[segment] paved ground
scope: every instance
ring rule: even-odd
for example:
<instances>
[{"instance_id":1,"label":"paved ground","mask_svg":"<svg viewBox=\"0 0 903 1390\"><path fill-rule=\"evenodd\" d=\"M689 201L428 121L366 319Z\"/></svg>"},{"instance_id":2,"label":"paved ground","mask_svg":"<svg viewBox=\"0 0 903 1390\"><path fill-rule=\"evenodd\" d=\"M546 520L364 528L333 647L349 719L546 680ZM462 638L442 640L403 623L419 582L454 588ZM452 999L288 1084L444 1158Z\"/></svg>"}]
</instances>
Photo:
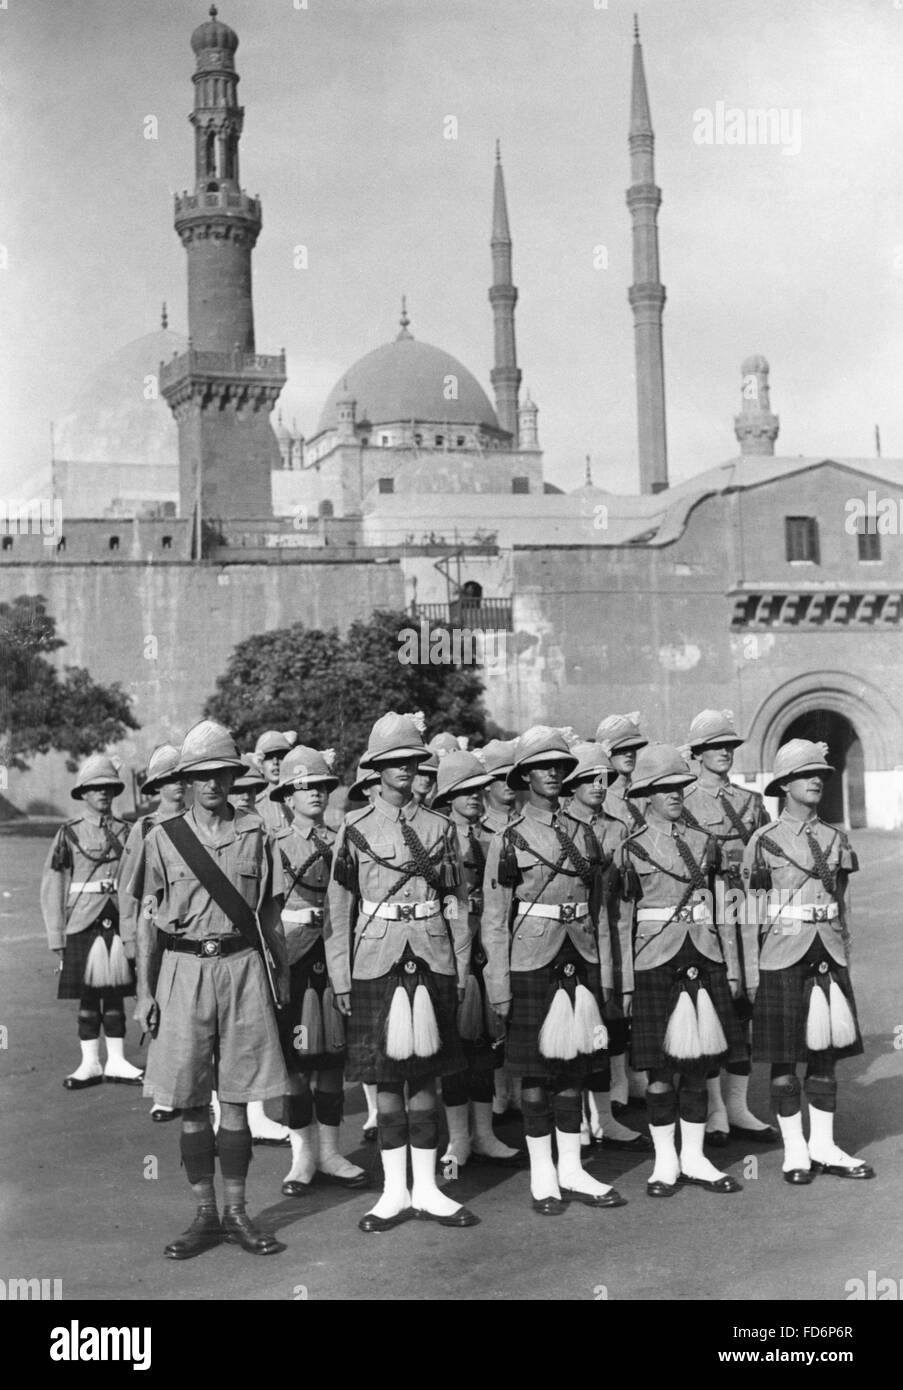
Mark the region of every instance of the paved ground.
<instances>
[{"instance_id":1,"label":"paved ground","mask_svg":"<svg viewBox=\"0 0 903 1390\"><path fill-rule=\"evenodd\" d=\"M903 1051L893 1048L903 1037L900 889L903 846L898 838L873 832L856 836L863 863L856 901L854 972L867 1055L843 1065L838 1138L877 1167L878 1181L860 1184L825 1178L802 1190L781 1183L779 1149L761 1152L753 1179L741 1145L726 1151L725 1168L746 1181L744 1193L724 1198L688 1189L667 1203L650 1201L643 1192L650 1162L608 1157L592 1160L592 1171L618 1187L630 1205L612 1212L573 1207L560 1219L542 1219L531 1214L527 1173L468 1168L450 1190L483 1218L481 1226L458 1232L412 1223L384 1236L363 1236L355 1226L374 1198L325 1190L293 1202L278 1196L287 1161L283 1150L258 1150L249 1187L251 1210L284 1239L288 1250L278 1258L256 1259L228 1246L181 1265L162 1260L161 1247L191 1219L190 1195L179 1170L177 1126L152 1126L139 1090L107 1086L72 1095L59 1084L76 1061L75 1006L55 1000L55 960L44 944L37 904L37 882L47 840L19 835L0 837L0 1023L7 1031L7 1050L0 1050L0 1276L62 1279L64 1298L117 1299L584 1299L638 1300L725 1299L843 1300L849 1279L903 1278L899 1223L903 1197ZM349 1092L344 1141L361 1163L375 1164L373 1146L358 1146L363 1098L355 1087ZM758 1068L751 1095L760 1114L766 1113L766 1081ZM135 1058L136 1030L132 1024L130 1053Z\"/></svg>"}]
</instances>

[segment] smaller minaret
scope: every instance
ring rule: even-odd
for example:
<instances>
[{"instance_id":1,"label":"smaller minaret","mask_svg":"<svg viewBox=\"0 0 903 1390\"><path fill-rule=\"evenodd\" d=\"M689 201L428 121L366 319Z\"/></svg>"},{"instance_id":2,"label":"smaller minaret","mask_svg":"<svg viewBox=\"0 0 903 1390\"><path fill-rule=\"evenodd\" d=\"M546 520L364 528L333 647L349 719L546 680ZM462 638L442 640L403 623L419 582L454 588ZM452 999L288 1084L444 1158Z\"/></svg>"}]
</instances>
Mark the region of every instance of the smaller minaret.
<instances>
[{"instance_id":1,"label":"smaller minaret","mask_svg":"<svg viewBox=\"0 0 903 1390\"><path fill-rule=\"evenodd\" d=\"M631 186L626 194L633 225L633 283L629 290L629 301L634 314L640 487L641 493L656 493L668 487L662 318L666 292L660 278L657 218L662 194L655 181L654 140L638 25L634 16L634 41L629 146L631 169Z\"/></svg>"},{"instance_id":2,"label":"smaller minaret","mask_svg":"<svg viewBox=\"0 0 903 1390\"><path fill-rule=\"evenodd\" d=\"M354 442L356 438L355 426L356 400L353 394L348 387L347 378L343 382L343 389L336 401L336 422L339 441Z\"/></svg>"},{"instance_id":3,"label":"smaller minaret","mask_svg":"<svg viewBox=\"0 0 903 1390\"><path fill-rule=\"evenodd\" d=\"M534 402L528 389L524 400L518 411L518 447L522 450L538 451L540 447L538 436L538 407Z\"/></svg>"},{"instance_id":4,"label":"smaller minaret","mask_svg":"<svg viewBox=\"0 0 903 1390\"><path fill-rule=\"evenodd\" d=\"M741 413L735 417L734 427L742 455L772 456L779 431L779 418L771 412L768 378L770 369L767 361L763 355L752 355L741 364Z\"/></svg>"},{"instance_id":5,"label":"smaller minaret","mask_svg":"<svg viewBox=\"0 0 903 1390\"><path fill-rule=\"evenodd\" d=\"M491 245L493 269L493 283L488 293L494 316L495 364L490 374L496 401L496 411L500 426L511 434L513 448L518 446L518 398L521 375L517 365L515 330L515 308L518 297L512 274L512 246L499 142L496 141L496 154Z\"/></svg>"}]
</instances>

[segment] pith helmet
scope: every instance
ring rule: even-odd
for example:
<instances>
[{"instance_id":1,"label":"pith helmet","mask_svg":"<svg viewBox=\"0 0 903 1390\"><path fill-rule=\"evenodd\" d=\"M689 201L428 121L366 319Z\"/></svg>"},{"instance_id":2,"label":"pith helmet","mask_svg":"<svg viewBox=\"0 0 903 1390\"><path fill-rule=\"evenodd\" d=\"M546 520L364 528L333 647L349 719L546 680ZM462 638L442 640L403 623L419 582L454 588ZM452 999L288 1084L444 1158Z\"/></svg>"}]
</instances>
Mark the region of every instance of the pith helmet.
<instances>
[{"instance_id":1,"label":"pith helmet","mask_svg":"<svg viewBox=\"0 0 903 1390\"><path fill-rule=\"evenodd\" d=\"M430 756L422 737L424 723L422 714L401 714L391 711L376 721L371 732L367 749L361 760L361 767L369 768L389 759L402 757L417 757L424 761Z\"/></svg>"},{"instance_id":2,"label":"pith helmet","mask_svg":"<svg viewBox=\"0 0 903 1390\"><path fill-rule=\"evenodd\" d=\"M362 805L366 802L365 790L369 787L377 785L380 780L378 772L365 769L359 762L355 781L348 790L347 799L347 805Z\"/></svg>"},{"instance_id":3,"label":"pith helmet","mask_svg":"<svg viewBox=\"0 0 903 1390\"><path fill-rule=\"evenodd\" d=\"M565 780L564 786L571 790L578 781L585 778L605 775L609 785L618 776L601 744L597 742L580 742L571 746L571 752L577 759L577 765Z\"/></svg>"},{"instance_id":4,"label":"pith helmet","mask_svg":"<svg viewBox=\"0 0 903 1390\"><path fill-rule=\"evenodd\" d=\"M663 743L652 743L643 748L637 757L636 768L627 793L629 797L648 796L670 787L688 785L697 780L677 748Z\"/></svg>"},{"instance_id":5,"label":"pith helmet","mask_svg":"<svg viewBox=\"0 0 903 1390\"><path fill-rule=\"evenodd\" d=\"M231 792L254 792L262 790L269 785L253 754L244 754L240 757L245 770L236 778L231 787Z\"/></svg>"},{"instance_id":6,"label":"pith helmet","mask_svg":"<svg viewBox=\"0 0 903 1390\"><path fill-rule=\"evenodd\" d=\"M232 736L224 726L212 720L202 720L191 728L186 735L181 747L178 770L185 773L229 769L245 772L245 764L240 760Z\"/></svg>"},{"instance_id":7,"label":"pith helmet","mask_svg":"<svg viewBox=\"0 0 903 1390\"><path fill-rule=\"evenodd\" d=\"M692 720L687 741L688 747L693 750L713 745L730 745L737 746L743 743L743 738L735 731L733 711L721 710L705 709Z\"/></svg>"},{"instance_id":8,"label":"pith helmet","mask_svg":"<svg viewBox=\"0 0 903 1390\"><path fill-rule=\"evenodd\" d=\"M441 731L431 738L426 746L434 753L442 754L460 751L467 748L468 740L466 736L457 736L447 731Z\"/></svg>"},{"instance_id":9,"label":"pith helmet","mask_svg":"<svg viewBox=\"0 0 903 1390\"><path fill-rule=\"evenodd\" d=\"M545 763L561 763L567 767L566 777L577 764L577 758L573 755L561 730L547 726L533 726L522 734L516 741L512 766L506 777L507 784L515 790L522 790L526 785L524 774L528 768Z\"/></svg>"},{"instance_id":10,"label":"pith helmet","mask_svg":"<svg viewBox=\"0 0 903 1390\"><path fill-rule=\"evenodd\" d=\"M802 739L793 739L779 749L776 755L771 779L764 789L764 794L768 796L777 796L781 794L781 784L805 773L818 773L824 776L832 775L834 770L827 761L828 747L825 742L814 742Z\"/></svg>"},{"instance_id":11,"label":"pith helmet","mask_svg":"<svg viewBox=\"0 0 903 1390\"><path fill-rule=\"evenodd\" d=\"M479 751L486 772L490 774L490 780L504 780L513 763L516 739L506 740L494 739L485 744Z\"/></svg>"},{"instance_id":12,"label":"pith helmet","mask_svg":"<svg viewBox=\"0 0 903 1390\"><path fill-rule=\"evenodd\" d=\"M179 749L172 744L164 743L153 750L148 763L146 778L141 788L142 795L150 796L157 792L166 782L179 779L176 771L179 761Z\"/></svg>"},{"instance_id":13,"label":"pith helmet","mask_svg":"<svg viewBox=\"0 0 903 1390\"><path fill-rule=\"evenodd\" d=\"M114 796L124 791L124 785L119 774L121 763L118 757L101 754L93 754L86 758L80 766L75 784L71 791L72 799L82 800L84 791L101 787L110 787L114 789Z\"/></svg>"},{"instance_id":14,"label":"pith helmet","mask_svg":"<svg viewBox=\"0 0 903 1390\"><path fill-rule=\"evenodd\" d=\"M280 767L280 781L270 794L270 800L283 801L296 790L309 788L313 786L321 787L328 792L337 786L339 780L333 769L334 749L322 751L298 744L283 760Z\"/></svg>"},{"instance_id":15,"label":"pith helmet","mask_svg":"<svg viewBox=\"0 0 903 1390\"><path fill-rule=\"evenodd\" d=\"M276 755L286 755L297 742L297 733L292 730L283 732L272 730L264 732L260 735L255 746L254 753L257 758L261 759Z\"/></svg>"},{"instance_id":16,"label":"pith helmet","mask_svg":"<svg viewBox=\"0 0 903 1390\"><path fill-rule=\"evenodd\" d=\"M440 759L437 780L437 789L433 804L435 806L469 791L482 789L491 779L479 758L473 753L462 750L457 750Z\"/></svg>"},{"instance_id":17,"label":"pith helmet","mask_svg":"<svg viewBox=\"0 0 903 1390\"><path fill-rule=\"evenodd\" d=\"M440 758L439 753L434 751L418 765L417 776L429 776L435 778L438 773Z\"/></svg>"},{"instance_id":18,"label":"pith helmet","mask_svg":"<svg viewBox=\"0 0 903 1390\"><path fill-rule=\"evenodd\" d=\"M625 715L611 715L602 720L596 730L595 738L602 746L607 755L645 747L649 741L641 734L639 726L640 716L639 710Z\"/></svg>"}]
</instances>

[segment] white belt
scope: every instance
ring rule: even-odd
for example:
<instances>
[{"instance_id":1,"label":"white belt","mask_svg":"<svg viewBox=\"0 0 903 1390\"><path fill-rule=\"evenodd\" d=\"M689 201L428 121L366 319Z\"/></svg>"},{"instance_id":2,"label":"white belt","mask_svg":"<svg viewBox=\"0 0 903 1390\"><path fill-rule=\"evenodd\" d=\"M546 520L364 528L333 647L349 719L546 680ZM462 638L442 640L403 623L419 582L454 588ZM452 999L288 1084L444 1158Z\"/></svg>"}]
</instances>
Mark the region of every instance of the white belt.
<instances>
[{"instance_id":1,"label":"white belt","mask_svg":"<svg viewBox=\"0 0 903 1390\"><path fill-rule=\"evenodd\" d=\"M516 915L520 917L532 915L562 921L566 923L586 916L590 913L588 903L566 904L551 904L535 903L527 905L518 901Z\"/></svg>"},{"instance_id":2,"label":"white belt","mask_svg":"<svg viewBox=\"0 0 903 1390\"><path fill-rule=\"evenodd\" d=\"M673 909L650 907L637 909L637 921L661 922L676 921L688 922L690 921L711 923L712 919L708 904L701 902L685 906L677 913Z\"/></svg>"},{"instance_id":3,"label":"white belt","mask_svg":"<svg viewBox=\"0 0 903 1390\"><path fill-rule=\"evenodd\" d=\"M782 918L812 923L833 920L839 916L839 908L837 903L832 902L828 904L788 905L781 908L772 916L772 921Z\"/></svg>"},{"instance_id":4,"label":"white belt","mask_svg":"<svg viewBox=\"0 0 903 1390\"><path fill-rule=\"evenodd\" d=\"M416 903L399 903L395 902L377 903L363 899L361 905L364 915L372 918L374 916L391 920L402 920L407 921L428 918L439 913L440 907L438 900L432 900Z\"/></svg>"},{"instance_id":5,"label":"white belt","mask_svg":"<svg viewBox=\"0 0 903 1390\"><path fill-rule=\"evenodd\" d=\"M69 884L69 893L111 894L116 891L115 881L111 879L101 879L86 881L74 881Z\"/></svg>"},{"instance_id":6,"label":"white belt","mask_svg":"<svg viewBox=\"0 0 903 1390\"><path fill-rule=\"evenodd\" d=\"M307 908L305 909L284 909L281 914L283 922L298 924L313 924L320 925L323 921L323 908Z\"/></svg>"}]
</instances>

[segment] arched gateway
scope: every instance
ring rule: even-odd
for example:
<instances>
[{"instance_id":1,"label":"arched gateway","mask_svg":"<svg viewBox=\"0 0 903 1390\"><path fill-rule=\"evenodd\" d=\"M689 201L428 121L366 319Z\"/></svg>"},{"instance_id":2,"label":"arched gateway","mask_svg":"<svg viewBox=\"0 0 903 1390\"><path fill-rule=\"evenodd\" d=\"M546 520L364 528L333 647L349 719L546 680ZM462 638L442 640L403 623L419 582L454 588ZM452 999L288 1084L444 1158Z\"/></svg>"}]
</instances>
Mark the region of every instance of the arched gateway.
<instances>
[{"instance_id":1,"label":"arched gateway","mask_svg":"<svg viewBox=\"0 0 903 1390\"><path fill-rule=\"evenodd\" d=\"M853 828L867 826L893 829L903 823L903 722L898 702L867 680L846 672L822 671L796 677L773 691L761 704L752 721L744 748L738 751L738 770L757 774L762 781L771 770L777 749L792 738L805 738L828 743L830 760L839 773L827 785L822 813L826 820Z\"/></svg>"}]
</instances>

